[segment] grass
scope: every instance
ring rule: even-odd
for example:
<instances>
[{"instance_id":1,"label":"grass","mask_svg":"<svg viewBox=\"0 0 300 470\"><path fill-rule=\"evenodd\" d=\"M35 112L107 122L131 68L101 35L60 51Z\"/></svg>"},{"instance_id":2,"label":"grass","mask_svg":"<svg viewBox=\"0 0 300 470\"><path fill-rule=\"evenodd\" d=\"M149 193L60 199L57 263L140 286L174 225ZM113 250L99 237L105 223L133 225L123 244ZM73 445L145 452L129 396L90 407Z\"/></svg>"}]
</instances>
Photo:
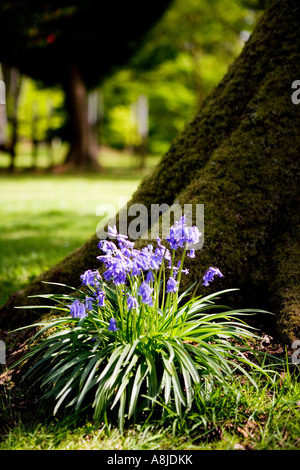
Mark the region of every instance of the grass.
<instances>
[{"instance_id":1,"label":"grass","mask_svg":"<svg viewBox=\"0 0 300 470\"><path fill-rule=\"evenodd\" d=\"M128 201L141 179L137 176L127 179L123 177L101 176L41 175L33 175L25 174L16 176L0 175L0 182L1 188L0 203L0 301L2 305L11 294L21 288L34 277L62 259L95 233L97 226L101 221L101 217L96 215L97 208L102 204L112 204L118 212L119 206L119 196L125 197Z\"/></svg>"},{"instance_id":2,"label":"grass","mask_svg":"<svg viewBox=\"0 0 300 470\"><path fill-rule=\"evenodd\" d=\"M200 392L196 393L193 409L180 420L174 407L169 418L136 425L127 429L121 434L117 428L103 425L96 427L89 422L74 427L67 421L49 420L24 424L16 413L9 419L15 424L3 432L0 450L12 449L17 450L123 450L214 450L295 450L300 448L299 426L300 412L300 384L287 373L284 378L278 376L272 384L266 382L262 377L258 391L249 383L242 383L237 379L226 389L220 386L207 395Z\"/></svg>"},{"instance_id":3,"label":"grass","mask_svg":"<svg viewBox=\"0 0 300 470\"><path fill-rule=\"evenodd\" d=\"M15 165L16 171L23 171L30 170L34 162L37 169L46 171L52 165L60 165L63 163L67 150L66 144L56 145L53 151L53 159L49 153L49 147L43 143L39 145L35 162L32 160L32 146L30 142L20 141L17 145L16 150ZM99 151L99 162L104 169L106 174L122 174L127 177L134 174L140 177L142 173L135 170L139 164L139 160L138 156L131 153L105 147L101 147ZM9 154L5 153L0 153L0 168L5 171L9 168L11 160ZM145 163L146 171L153 167L158 161L161 156L147 155Z\"/></svg>"},{"instance_id":4,"label":"grass","mask_svg":"<svg viewBox=\"0 0 300 470\"><path fill-rule=\"evenodd\" d=\"M75 425L65 420L49 419L47 415L35 416L36 404L16 387L9 389L0 382L0 450L34 449L48 450L71 449L142 450L199 450L206 449L227 450L236 449L271 450L275 449L292 450L299 449L300 395L299 376L295 366L287 365L279 370L272 384L262 377L258 377L259 386L258 390L247 380L233 377L229 388L216 387L208 394L199 389L196 394L192 410L180 420L173 403L170 408L170 417L159 420L155 417L150 421L130 427L120 434L117 427L95 426L89 422ZM112 203L118 208L119 196L130 197L137 187L142 175L128 169L132 160L130 156L109 153L103 158L107 171L100 175L41 174L37 173L0 174L1 193L0 218L0 265L1 303L5 302L9 295L19 289L34 277L64 257L95 232L99 219L96 215L96 208L103 203Z\"/></svg>"}]
</instances>

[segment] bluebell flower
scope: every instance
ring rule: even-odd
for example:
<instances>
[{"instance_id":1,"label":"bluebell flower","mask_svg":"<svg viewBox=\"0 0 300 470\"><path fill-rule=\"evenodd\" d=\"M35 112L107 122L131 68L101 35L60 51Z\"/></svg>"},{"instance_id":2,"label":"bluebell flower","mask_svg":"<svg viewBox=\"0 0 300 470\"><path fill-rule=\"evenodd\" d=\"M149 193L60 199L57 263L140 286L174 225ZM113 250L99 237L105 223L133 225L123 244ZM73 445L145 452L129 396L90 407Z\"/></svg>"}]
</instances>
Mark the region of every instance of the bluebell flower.
<instances>
[{"instance_id":1,"label":"bluebell flower","mask_svg":"<svg viewBox=\"0 0 300 470\"><path fill-rule=\"evenodd\" d=\"M101 240L98 245L98 249L99 248L105 253L109 255L110 255L116 251L117 251L117 247L114 242L106 240Z\"/></svg>"},{"instance_id":2,"label":"bluebell flower","mask_svg":"<svg viewBox=\"0 0 300 470\"><path fill-rule=\"evenodd\" d=\"M178 241L175 237L174 234L174 230L173 232L172 228L171 228L169 237L165 240L167 240L169 244L171 249L177 249L179 245Z\"/></svg>"},{"instance_id":3,"label":"bluebell flower","mask_svg":"<svg viewBox=\"0 0 300 470\"><path fill-rule=\"evenodd\" d=\"M86 310L87 310L91 311L93 308L93 303L94 299L91 297L86 296L85 303Z\"/></svg>"},{"instance_id":4,"label":"bluebell flower","mask_svg":"<svg viewBox=\"0 0 300 470\"><path fill-rule=\"evenodd\" d=\"M142 272L147 271L152 267L151 264L152 253L147 249L149 248L144 248L141 250L134 250L132 254L132 268L131 273L133 276L137 276L141 274Z\"/></svg>"},{"instance_id":5,"label":"bluebell flower","mask_svg":"<svg viewBox=\"0 0 300 470\"><path fill-rule=\"evenodd\" d=\"M70 313L73 318L85 318L87 315L85 304L78 300L75 300L70 306L69 304L70 309Z\"/></svg>"},{"instance_id":6,"label":"bluebell flower","mask_svg":"<svg viewBox=\"0 0 300 470\"><path fill-rule=\"evenodd\" d=\"M150 265L149 267L153 270L158 270L162 261L162 258L159 257L154 254L153 256L152 254L150 261Z\"/></svg>"},{"instance_id":7,"label":"bluebell flower","mask_svg":"<svg viewBox=\"0 0 300 470\"><path fill-rule=\"evenodd\" d=\"M198 229L197 226L193 226L188 228L188 233L187 240L186 240L188 245L191 245L199 243L200 236L201 234Z\"/></svg>"},{"instance_id":8,"label":"bluebell flower","mask_svg":"<svg viewBox=\"0 0 300 470\"><path fill-rule=\"evenodd\" d=\"M138 308L138 303L137 299L133 296L128 296L127 299L127 304L128 310L132 310L134 308Z\"/></svg>"},{"instance_id":9,"label":"bluebell flower","mask_svg":"<svg viewBox=\"0 0 300 470\"><path fill-rule=\"evenodd\" d=\"M174 266L173 268L173 272L174 278L176 277L179 271L181 265L181 261L182 260L178 261L177 266ZM182 269L181 272L183 274L187 274L189 273L189 269L185 268L187 269ZM168 267L171 269L172 265L172 263L170 262Z\"/></svg>"},{"instance_id":10,"label":"bluebell flower","mask_svg":"<svg viewBox=\"0 0 300 470\"><path fill-rule=\"evenodd\" d=\"M148 271L146 278L146 282L148 283L154 281L154 276L152 272L153 271Z\"/></svg>"},{"instance_id":11,"label":"bluebell flower","mask_svg":"<svg viewBox=\"0 0 300 470\"><path fill-rule=\"evenodd\" d=\"M120 239L127 239L128 237L128 236L120 234L118 232L115 225L112 227L108 226L107 234L111 237L109 238L115 238L119 240Z\"/></svg>"},{"instance_id":12,"label":"bluebell flower","mask_svg":"<svg viewBox=\"0 0 300 470\"><path fill-rule=\"evenodd\" d=\"M118 327L117 329L116 321L113 317L112 319L111 317L108 329L108 331L114 332L120 329Z\"/></svg>"},{"instance_id":13,"label":"bluebell flower","mask_svg":"<svg viewBox=\"0 0 300 470\"><path fill-rule=\"evenodd\" d=\"M80 277L80 278L82 281L82 285L97 286L99 285L99 281L97 281L101 279L101 277L98 271L96 270L94 271L90 270L86 270Z\"/></svg>"},{"instance_id":14,"label":"bluebell flower","mask_svg":"<svg viewBox=\"0 0 300 470\"><path fill-rule=\"evenodd\" d=\"M140 266L139 265L138 261L135 258L133 261L132 268L131 272L132 276L137 276L141 274L142 272L142 270Z\"/></svg>"},{"instance_id":15,"label":"bluebell flower","mask_svg":"<svg viewBox=\"0 0 300 470\"><path fill-rule=\"evenodd\" d=\"M161 244L161 240L158 236L157 238L157 246L156 248L153 256L153 260L160 265L161 265L163 259L170 261L171 259L171 255L169 251L166 247Z\"/></svg>"},{"instance_id":16,"label":"bluebell flower","mask_svg":"<svg viewBox=\"0 0 300 470\"><path fill-rule=\"evenodd\" d=\"M131 242L127 240L123 239L119 239L118 242L119 247L121 252L126 256L129 257L132 255L132 251L134 246L134 242Z\"/></svg>"},{"instance_id":17,"label":"bluebell flower","mask_svg":"<svg viewBox=\"0 0 300 470\"><path fill-rule=\"evenodd\" d=\"M194 249L190 249L189 251L188 249L187 256L191 258L195 258L195 251Z\"/></svg>"},{"instance_id":18,"label":"bluebell flower","mask_svg":"<svg viewBox=\"0 0 300 470\"><path fill-rule=\"evenodd\" d=\"M204 276L203 277L204 282L203 283L204 286L209 286L209 283L213 281L214 280L214 276L216 275L220 277L223 277L223 275L220 271L219 268L211 267L206 271L206 272Z\"/></svg>"},{"instance_id":19,"label":"bluebell flower","mask_svg":"<svg viewBox=\"0 0 300 470\"><path fill-rule=\"evenodd\" d=\"M139 290L138 294L142 297L142 303L147 304L151 306L153 305L153 301L151 295L153 291L153 287L152 289L147 282L143 282L140 287Z\"/></svg>"},{"instance_id":20,"label":"bluebell flower","mask_svg":"<svg viewBox=\"0 0 300 470\"><path fill-rule=\"evenodd\" d=\"M128 264L129 260L126 260L121 253L117 253L114 257L105 258L104 263L107 269L103 274L103 276L107 281L111 280L115 285L123 284L126 280L126 275L132 264L131 261L129 267ZM103 257L98 257L101 258Z\"/></svg>"},{"instance_id":21,"label":"bluebell flower","mask_svg":"<svg viewBox=\"0 0 300 470\"><path fill-rule=\"evenodd\" d=\"M186 244L189 245L197 244L199 242L200 234L199 230L196 226L190 227L186 227L186 216L182 216L171 228L169 237L167 239L170 245L171 249L176 249L179 247L184 247Z\"/></svg>"},{"instance_id":22,"label":"bluebell flower","mask_svg":"<svg viewBox=\"0 0 300 470\"><path fill-rule=\"evenodd\" d=\"M167 293L171 293L169 292L175 293L178 289L178 281L175 280L174 277L170 277L167 282Z\"/></svg>"},{"instance_id":23,"label":"bluebell flower","mask_svg":"<svg viewBox=\"0 0 300 470\"><path fill-rule=\"evenodd\" d=\"M97 293L97 305L101 307L105 306L105 293L102 291L101 291Z\"/></svg>"}]
</instances>

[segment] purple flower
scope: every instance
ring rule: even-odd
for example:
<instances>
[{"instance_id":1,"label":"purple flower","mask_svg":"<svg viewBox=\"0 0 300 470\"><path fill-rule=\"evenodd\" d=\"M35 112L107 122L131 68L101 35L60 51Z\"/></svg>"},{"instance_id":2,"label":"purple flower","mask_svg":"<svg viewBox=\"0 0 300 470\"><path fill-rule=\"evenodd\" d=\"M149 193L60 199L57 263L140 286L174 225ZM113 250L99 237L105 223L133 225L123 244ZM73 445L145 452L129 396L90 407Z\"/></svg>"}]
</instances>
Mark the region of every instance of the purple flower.
<instances>
[{"instance_id":1,"label":"purple flower","mask_svg":"<svg viewBox=\"0 0 300 470\"><path fill-rule=\"evenodd\" d=\"M93 309L93 303L94 299L91 297L86 296L85 303L86 310L90 310L89 311Z\"/></svg>"},{"instance_id":2,"label":"purple flower","mask_svg":"<svg viewBox=\"0 0 300 470\"><path fill-rule=\"evenodd\" d=\"M112 319L111 317L108 329L108 331L114 332L120 329L118 327L117 329L116 321L113 317Z\"/></svg>"},{"instance_id":3,"label":"purple flower","mask_svg":"<svg viewBox=\"0 0 300 470\"><path fill-rule=\"evenodd\" d=\"M187 256L191 258L195 258L195 251L194 249L190 249L187 253Z\"/></svg>"},{"instance_id":4,"label":"purple flower","mask_svg":"<svg viewBox=\"0 0 300 470\"><path fill-rule=\"evenodd\" d=\"M128 269L132 265L128 266L128 260L126 261L122 254L118 252L114 257L109 257L104 260L104 264L108 269L104 272L103 276L107 281L111 280L115 285L124 284L126 280L126 276ZM103 258L102 256L98 259Z\"/></svg>"},{"instance_id":5,"label":"purple flower","mask_svg":"<svg viewBox=\"0 0 300 470\"><path fill-rule=\"evenodd\" d=\"M101 277L97 270L94 271L90 270L86 270L80 277L80 278L82 281L82 285L96 286L99 285L98 279L99 280L101 279Z\"/></svg>"},{"instance_id":6,"label":"purple flower","mask_svg":"<svg viewBox=\"0 0 300 470\"><path fill-rule=\"evenodd\" d=\"M124 239L119 239L118 242L119 247L121 252L126 256L129 257L132 255L132 251L134 246L134 243Z\"/></svg>"},{"instance_id":7,"label":"purple flower","mask_svg":"<svg viewBox=\"0 0 300 470\"><path fill-rule=\"evenodd\" d=\"M169 242L170 246L171 249L175 249L175 250L177 249L179 245L178 241L175 237L174 232L171 227L169 238L165 239Z\"/></svg>"},{"instance_id":8,"label":"purple flower","mask_svg":"<svg viewBox=\"0 0 300 470\"><path fill-rule=\"evenodd\" d=\"M136 259L133 260L131 275L132 273L132 276L137 276L141 274L142 272L142 271Z\"/></svg>"},{"instance_id":9,"label":"purple flower","mask_svg":"<svg viewBox=\"0 0 300 470\"><path fill-rule=\"evenodd\" d=\"M214 280L214 276L216 275L220 277L223 277L223 275L218 268L212 267L210 267L206 272L204 276L203 277L204 282L203 283L204 286L209 286L209 283L213 281Z\"/></svg>"},{"instance_id":10,"label":"purple flower","mask_svg":"<svg viewBox=\"0 0 300 470\"><path fill-rule=\"evenodd\" d=\"M153 255L151 251L146 247L141 250L134 250L132 253L133 258L132 261L132 269L131 274L134 276L140 275L143 271L147 271L151 268L153 268L151 265L151 260Z\"/></svg>"},{"instance_id":11,"label":"purple flower","mask_svg":"<svg viewBox=\"0 0 300 470\"><path fill-rule=\"evenodd\" d=\"M110 255L114 252L118 250L117 249L116 245L112 241L102 240L101 240L98 245L98 249L99 248L105 253L108 255Z\"/></svg>"},{"instance_id":12,"label":"purple flower","mask_svg":"<svg viewBox=\"0 0 300 470\"><path fill-rule=\"evenodd\" d=\"M127 304L128 310L132 310L134 308L138 308L138 303L137 299L133 296L128 296L127 299Z\"/></svg>"},{"instance_id":13,"label":"purple flower","mask_svg":"<svg viewBox=\"0 0 300 470\"><path fill-rule=\"evenodd\" d=\"M198 229L197 226L193 226L188 228L188 233L187 242L190 246L191 245L199 243L200 236L201 234Z\"/></svg>"},{"instance_id":14,"label":"purple flower","mask_svg":"<svg viewBox=\"0 0 300 470\"><path fill-rule=\"evenodd\" d=\"M136 257L136 260L138 264L143 271L147 271L150 267L151 257L151 252L149 252L148 248L143 248L140 252L138 257Z\"/></svg>"},{"instance_id":15,"label":"purple flower","mask_svg":"<svg viewBox=\"0 0 300 470\"><path fill-rule=\"evenodd\" d=\"M175 278L177 276L181 265L181 261L178 261L177 266L173 266L173 274ZM187 274L189 273L189 269L182 269L181 272L183 274ZM168 267L171 269L172 267L172 263L170 262Z\"/></svg>"},{"instance_id":16,"label":"purple flower","mask_svg":"<svg viewBox=\"0 0 300 470\"><path fill-rule=\"evenodd\" d=\"M154 281L154 277L152 271L148 271L146 278L146 282L148 283Z\"/></svg>"},{"instance_id":17,"label":"purple flower","mask_svg":"<svg viewBox=\"0 0 300 470\"><path fill-rule=\"evenodd\" d=\"M158 267L160 266L163 260L164 259L170 261L171 259L171 255L169 251L166 247L161 244L161 240L158 236L157 238L157 246L155 250L154 254L152 257L153 262L156 263L157 263Z\"/></svg>"},{"instance_id":18,"label":"purple flower","mask_svg":"<svg viewBox=\"0 0 300 470\"><path fill-rule=\"evenodd\" d=\"M178 289L178 281L175 280L174 277L170 277L167 282L167 293L173 292L174 294Z\"/></svg>"},{"instance_id":19,"label":"purple flower","mask_svg":"<svg viewBox=\"0 0 300 470\"><path fill-rule=\"evenodd\" d=\"M126 239L129 238L125 235L119 234L117 230L115 225L112 227L108 226L107 234L111 237L109 238L117 238L118 240L122 239Z\"/></svg>"},{"instance_id":20,"label":"purple flower","mask_svg":"<svg viewBox=\"0 0 300 470\"><path fill-rule=\"evenodd\" d=\"M69 304L70 309L70 313L73 318L85 318L87 315L85 304L78 300L75 300L70 306Z\"/></svg>"},{"instance_id":21,"label":"purple flower","mask_svg":"<svg viewBox=\"0 0 300 470\"><path fill-rule=\"evenodd\" d=\"M101 307L105 306L105 293L102 291L101 291L97 293L97 305Z\"/></svg>"},{"instance_id":22,"label":"purple flower","mask_svg":"<svg viewBox=\"0 0 300 470\"><path fill-rule=\"evenodd\" d=\"M140 287L139 290L138 294L142 297L142 303L147 304L151 306L153 305L152 297L151 296L153 289L154 288L151 288L147 282L143 282Z\"/></svg>"},{"instance_id":23,"label":"purple flower","mask_svg":"<svg viewBox=\"0 0 300 470\"><path fill-rule=\"evenodd\" d=\"M167 239L170 245L171 249L177 249L178 247L182 247L186 245L191 245L195 244L199 242L200 234L199 230L196 226L190 227L186 227L186 216L182 216L170 229L170 235Z\"/></svg>"}]
</instances>

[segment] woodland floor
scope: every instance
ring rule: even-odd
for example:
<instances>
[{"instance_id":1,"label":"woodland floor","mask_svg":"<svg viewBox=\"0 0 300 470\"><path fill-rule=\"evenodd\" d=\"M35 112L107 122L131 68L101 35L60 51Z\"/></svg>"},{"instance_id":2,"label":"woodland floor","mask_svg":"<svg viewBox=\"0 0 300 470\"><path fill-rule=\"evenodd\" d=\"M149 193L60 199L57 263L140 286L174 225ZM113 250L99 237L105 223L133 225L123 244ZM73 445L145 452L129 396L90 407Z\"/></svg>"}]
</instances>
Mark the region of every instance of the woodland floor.
<instances>
[{"instance_id":1,"label":"woodland floor","mask_svg":"<svg viewBox=\"0 0 300 470\"><path fill-rule=\"evenodd\" d=\"M169 419L156 418L146 423L138 423L119 434L117 427L96 427L89 422L75 426L67 420L57 421L45 410L37 417L36 411L38 395L25 393L19 385L19 374L12 375L7 369L24 351L26 336L7 336L8 331L2 330L2 338L7 338L7 365L0 368L0 450L29 449L51 450L56 449L89 449L144 450L189 449L252 450L271 449L294 450L300 448L300 400L299 367L291 363L292 350L279 343L271 330L263 330L264 339L257 347L273 356L283 358L284 362L277 370L277 374L272 385L260 377L258 391L250 383L234 378L228 391L218 387L205 402L196 397L194 409L180 420L173 409ZM16 175L9 175L3 165L0 177L2 191L0 209L0 265L1 305L14 292L21 288L33 278L57 262L83 243L95 230L99 220L96 215L96 208L105 201L114 204L118 210L118 196L130 197L137 187L144 173L129 170L133 157L124 154L120 165L120 154L106 155L107 169L102 175L59 174L54 175L41 170L33 172L25 171L20 166ZM148 170L153 165L150 160Z\"/></svg>"}]
</instances>

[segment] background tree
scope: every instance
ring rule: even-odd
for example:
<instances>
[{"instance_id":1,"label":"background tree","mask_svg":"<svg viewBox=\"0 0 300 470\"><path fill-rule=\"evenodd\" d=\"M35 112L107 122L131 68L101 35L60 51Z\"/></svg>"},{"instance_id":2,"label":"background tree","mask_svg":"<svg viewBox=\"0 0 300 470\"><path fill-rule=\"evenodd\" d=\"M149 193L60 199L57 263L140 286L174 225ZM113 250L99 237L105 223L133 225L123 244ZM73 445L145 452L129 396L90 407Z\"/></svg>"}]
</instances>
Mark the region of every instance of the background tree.
<instances>
[{"instance_id":1,"label":"background tree","mask_svg":"<svg viewBox=\"0 0 300 470\"><path fill-rule=\"evenodd\" d=\"M13 171L15 167L16 147L18 139L19 122L18 117L18 112L22 78L17 68L4 65L1 68L6 90L6 105L2 106L1 113L2 118L0 123L1 145L0 149L10 154L10 171ZM9 144L6 143L8 131L9 128L10 140Z\"/></svg>"},{"instance_id":2,"label":"background tree","mask_svg":"<svg viewBox=\"0 0 300 470\"><path fill-rule=\"evenodd\" d=\"M21 72L43 82L44 86L62 85L66 95L66 103L69 114L70 135L71 143L67 160L69 164L98 168L97 155L97 145L88 125L87 106L87 88L93 88L116 67L124 64L137 48L144 34L159 17L168 4L170 0L157 0L142 5L138 1L113 3L107 2L78 1L59 0L40 2L36 0L20 0L13 2L0 0L0 60L4 63L18 67Z\"/></svg>"}]
</instances>

